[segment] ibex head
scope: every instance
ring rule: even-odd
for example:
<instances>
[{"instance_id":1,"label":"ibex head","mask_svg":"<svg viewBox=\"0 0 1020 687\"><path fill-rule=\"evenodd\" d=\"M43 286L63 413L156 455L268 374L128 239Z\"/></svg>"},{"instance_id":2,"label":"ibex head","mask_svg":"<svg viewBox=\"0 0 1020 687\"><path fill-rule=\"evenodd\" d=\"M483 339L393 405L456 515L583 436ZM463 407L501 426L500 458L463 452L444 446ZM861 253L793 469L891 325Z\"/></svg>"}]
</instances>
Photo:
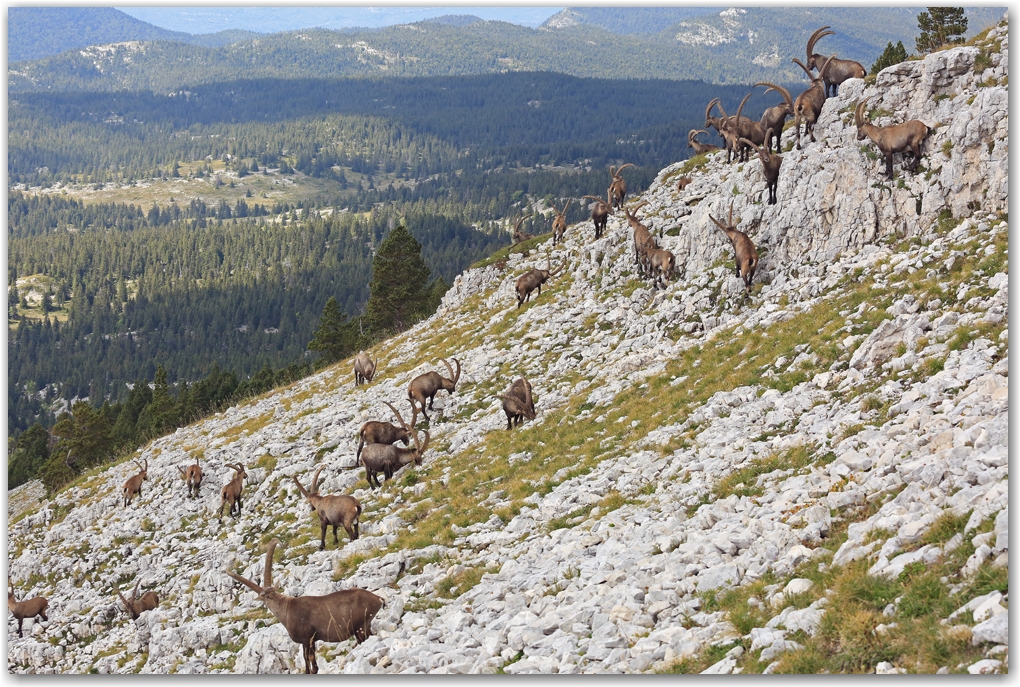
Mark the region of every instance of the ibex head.
<instances>
[{"instance_id":1,"label":"ibex head","mask_svg":"<svg viewBox=\"0 0 1020 687\"><path fill-rule=\"evenodd\" d=\"M456 384L458 383L461 372L461 365L458 359L454 358L453 360L457 367L456 374L453 369L453 368L445 358L441 359L450 373L450 378L444 380L449 383L448 387L444 382L443 386L450 391L455 391Z\"/></svg>"},{"instance_id":2,"label":"ibex head","mask_svg":"<svg viewBox=\"0 0 1020 687\"><path fill-rule=\"evenodd\" d=\"M867 135L865 132L866 125L870 124L870 122L865 120L865 108L868 98L862 98L858 103L855 109L854 118L855 125L857 128L857 140L863 140Z\"/></svg>"}]
</instances>

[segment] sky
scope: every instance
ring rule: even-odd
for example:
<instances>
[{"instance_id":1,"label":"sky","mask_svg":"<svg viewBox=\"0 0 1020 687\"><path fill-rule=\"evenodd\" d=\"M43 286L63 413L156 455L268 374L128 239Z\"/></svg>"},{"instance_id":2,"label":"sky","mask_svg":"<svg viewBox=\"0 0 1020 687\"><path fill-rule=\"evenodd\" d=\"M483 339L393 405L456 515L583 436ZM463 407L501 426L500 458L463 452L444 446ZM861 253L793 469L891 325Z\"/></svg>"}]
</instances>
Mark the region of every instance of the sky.
<instances>
[{"instance_id":1,"label":"sky","mask_svg":"<svg viewBox=\"0 0 1020 687\"><path fill-rule=\"evenodd\" d=\"M118 9L135 18L166 29L194 34L212 33L228 29L241 29L264 33L269 33L315 27L334 29L353 27L365 27L376 28L389 25L414 22L449 14L470 14L486 20L500 20L530 27L537 27L564 7L530 6L499 6L477 7L458 5L436 6L380 5L371 7L361 6L306 6L181 5L177 6L117 6Z\"/></svg>"}]
</instances>

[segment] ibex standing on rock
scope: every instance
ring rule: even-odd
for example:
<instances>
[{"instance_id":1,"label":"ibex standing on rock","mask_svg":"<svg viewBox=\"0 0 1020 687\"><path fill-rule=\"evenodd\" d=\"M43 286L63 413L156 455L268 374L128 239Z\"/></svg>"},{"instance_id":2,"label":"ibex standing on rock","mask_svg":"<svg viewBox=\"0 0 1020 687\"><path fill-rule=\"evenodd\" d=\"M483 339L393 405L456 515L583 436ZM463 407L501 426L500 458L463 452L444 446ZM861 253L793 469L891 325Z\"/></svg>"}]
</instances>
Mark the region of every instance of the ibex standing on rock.
<instances>
[{"instance_id":1,"label":"ibex standing on rock","mask_svg":"<svg viewBox=\"0 0 1020 687\"><path fill-rule=\"evenodd\" d=\"M16 602L13 582L9 580L9 589L8 602L9 610L18 622L18 636L23 637L22 631L24 618L31 618L40 617L45 621L49 621L46 612L48 605L48 600L41 596L26 600Z\"/></svg>"},{"instance_id":2,"label":"ibex standing on rock","mask_svg":"<svg viewBox=\"0 0 1020 687\"><path fill-rule=\"evenodd\" d=\"M552 225L553 243L554 247L558 241L562 241L567 228L567 224L565 214L570 204L572 199L569 198L562 211L557 211L554 205L553 209L556 214Z\"/></svg>"},{"instance_id":3,"label":"ibex standing on rock","mask_svg":"<svg viewBox=\"0 0 1020 687\"><path fill-rule=\"evenodd\" d=\"M740 139L744 144L754 149L758 154L762 163L764 175L766 179L769 196L768 204L772 205L777 203L776 194L780 170L783 159L780 155L769 152L768 147L761 147L747 139ZM773 135L771 127L766 133L766 141Z\"/></svg>"},{"instance_id":4,"label":"ibex standing on rock","mask_svg":"<svg viewBox=\"0 0 1020 687\"><path fill-rule=\"evenodd\" d=\"M203 475L202 469L197 461L185 469L179 466L177 467L188 489L189 498L197 498Z\"/></svg>"},{"instance_id":5,"label":"ibex standing on rock","mask_svg":"<svg viewBox=\"0 0 1020 687\"><path fill-rule=\"evenodd\" d=\"M858 78L863 79L867 73L863 65L857 61L835 58L822 77L824 83L826 96L830 95L829 91L831 86L832 96L838 95L838 86L850 78ZM829 26L824 26L814 32L808 41L806 51L807 67L821 71L826 58L822 55L813 52L816 42L824 36L834 35Z\"/></svg>"},{"instance_id":6,"label":"ibex standing on rock","mask_svg":"<svg viewBox=\"0 0 1020 687\"><path fill-rule=\"evenodd\" d=\"M158 607L159 603L158 595L153 591L148 591L139 598L137 596L140 580L138 580L135 586L130 600L126 599L118 589L118 595L123 603L126 610L134 621L136 620L142 612L152 610Z\"/></svg>"},{"instance_id":7,"label":"ibex standing on rock","mask_svg":"<svg viewBox=\"0 0 1020 687\"><path fill-rule=\"evenodd\" d=\"M242 495L244 479L248 477L242 464L236 463L226 465L235 471L233 478L221 489L221 504L219 508L219 517L222 518L222 512L223 506L229 504L229 514L236 517L240 515L242 506ZM236 506L236 515L234 512Z\"/></svg>"},{"instance_id":8,"label":"ibex standing on rock","mask_svg":"<svg viewBox=\"0 0 1020 687\"><path fill-rule=\"evenodd\" d=\"M561 263L555 270L551 270L549 262L547 259L547 270L542 270L535 268L524 274L519 277L515 285L518 303L518 310L523 303L529 301L531 292L537 289L540 296L541 288L544 283L553 277L559 274L565 265L565 263Z\"/></svg>"},{"instance_id":9,"label":"ibex standing on rock","mask_svg":"<svg viewBox=\"0 0 1020 687\"><path fill-rule=\"evenodd\" d=\"M611 201L611 205L615 208L621 208L625 199L627 191L627 185L620 173L626 168L635 166L631 163L626 163L617 170L614 166L610 166L610 171L612 179L612 183L608 190Z\"/></svg>"},{"instance_id":10,"label":"ibex standing on rock","mask_svg":"<svg viewBox=\"0 0 1020 687\"><path fill-rule=\"evenodd\" d=\"M868 98L863 98L857 105L855 109L855 123L857 127L857 139L862 140L866 137L877 145L885 158L887 177L893 179L893 154L910 152L914 156L909 170L915 173L919 163L922 143L929 133L929 127L919 120L911 120L898 125L886 127L879 127L870 123L864 115L864 109Z\"/></svg>"},{"instance_id":11,"label":"ibex standing on rock","mask_svg":"<svg viewBox=\"0 0 1020 687\"><path fill-rule=\"evenodd\" d=\"M517 379L510 387L503 398L502 407L507 417L507 430L511 430L515 426L519 426L525 417L529 420L534 420L536 416L532 394L532 386L525 377Z\"/></svg>"},{"instance_id":12,"label":"ibex standing on rock","mask_svg":"<svg viewBox=\"0 0 1020 687\"><path fill-rule=\"evenodd\" d=\"M591 216L594 227L596 240L600 239L606 227L609 215L612 214L611 196L607 190L607 196L606 201L594 196L588 195L583 196L584 199L589 199L595 201L595 205L592 207Z\"/></svg>"},{"instance_id":13,"label":"ibex standing on rock","mask_svg":"<svg viewBox=\"0 0 1020 687\"><path fill-rule=\"evenodd\" d=\"M648 253L650 249L656 248L655 242L650 231L637 218L636 214L637 210L646 205L648 201L643 201L631 209L624 208L625 215L633 231L633 237L635 249L635 259L638 265L639 269L643 272L647 271L648 265Z\"/></svg>"},{"instance_id":14,"label":"ibex standing on rock","mask_svg":"<svg viewBox=\"0 0 1020 687\"><path fill-rule=\"evenodd\" d=\"M446 366L450 373L450 378L445 378L435 371L431 371L418 376L409 383L408 396L413 409L417 410L416 403L420 408L421 413L426 420L431 421L425 411L425 402L428 398L428 408L433 409L434 398L439 390L447 390L451 394L456 391L456 385L459 380L461 369L460 361L454 357L457 368L456 373L446 359L440 359Z\"/></svg>"},{"instance_id":15,"label":"ibex standing on rock","mask_svg":"<svg viewBox=\"0 0 1020 687\"><path fill-rule=\"evenodd\" d=\"M372 381L376 370L376 364L363 350L355 357L353 366L355 378L355 385L358 386Z\"/></svg>"},{"instance_id":16,"label":"ibex standing on rock","mask_svg":"<svg viewBox=\"0 0 1020 687\"><path fill-rule=\"evenodd\" d=\"M424 431L425 437L424 443L420 443L416 433L412 431L412 437L416 447L404 449L394 445L380 444L370 444L366 446L362 456L362 461L365 468L366 478L371 488L379 488L378 473L382 471L387 481L391 480L394 474L404 466L413 462L417 465L421 465L422 457L428 446L430 438L429 431Z\"/></svg>"},{"instance_id":17,"label":"ibex standing on rock","mask_svg":"<svg viewBox=\"0 0 1020 687\"><path fill-rule=\"evenodd\" d=\"M363 509L355 497L347 495L333 495L321 496L318 492L318 477L324 466L320 466L315 472L310 489L305 489L298 480L296 476L292 476L298 488L308 501L313 512L317 512L320 521L321 533L320 550L326 550L325 541L327 526L332 525L335 544L339 546L337 527L342 526L347 533L351 541L357 540L359 536L359 517Z\"/></svg>"},{"instance_id":18,"label":"ibex standing on rock","mask_svg":"<svg viewBox=\"0 0 1020 687\"><path fill-rule=\"evenodd\" d=\"M353 636L360 645L371 635L371 622L383 605L383 599L367 590L356 588L337 591L323 596L305 596L293 597L278 592L273 586L271 569L274 550L280 543L275 539L269 543L265 559L263 587L228 570L228 575L255 592L277 619L283 624L292 640L303 647L306 673L317 673L316 642L341 642Z\"/></svg>"},{"instance_id":19,"label":"ibex standing on rock","mask_svg":"<svg viewBox=\"0 0 1020 687\"><path fill-rule=\"evenodd\" d=\"M805 134L809 134L812 142L816 140L814 136L813 129L826 99L825 90L823 79L832 60L835 56L833 55L826 61L821 70L819 77L815 77L798 59L792 57L792 61L803 69L811 81L811 86L798 96L794 104L794 123L797 149L801 149L800 138L800 122L804 120Z\"/></svg>"},{"instance_id":20,"label":"ibex standing on rock","mask_svg":"<svg viewBox=\"0 0 1020 687\"><path fill-rule=\"evenodd\" d=\"M758 257L755 247L747 235L743 232L736 230L733 221L733 203L731 203L727 225L725 225L711 215L708 216L719 228L725 232L730 239L735 252L736 268L736 275L742 278L745 284L745 289L749 294L754 273L758 263Z\"/></svg>"},{"instance_id":21,"label":"ibex standing on rock","mask_svg":"<svg viewBox=\"0 0 1020 687\"><path fill-rule=\"evenodd\" d=\"M141 471L130 477L123 485L123 491L124 507L128 507L136 494L141 496L141 489L143 481L147 478L147 459L144 459L144 466L136 461L132 461Z\"/></svg>"},{"instance_id":22,"label":"ibex standing on rock","mask_svg":"<svg viewBox=\"0 0 1020 687\"><path fill-rule=\"evenodd\" d=\"M765 139L765 148L772 153L772 140L775 139L775 153L781 153L781 137L783 127L787 118L794 115L794 103L791 95L788 90L778 85L767 82L757 82L754 86L767 86L766 94L774 90L783 96L784 102L765 110L760 121L762 127L766 130L771 129L773 133Z\"/></svg>"},{"instance_id":23,"label":"ibex standing on rock","mask_svg":"<svg viewBox=\"0 0 1020 687\"><path fill-rule=\"evenodd\" d=\"M363 424L359 431L359 442L357 450L355 466L359 463L363 447L368 444L376 443L385 444L393 444L401 440L406 448L409 444L412 432L403 421L398 411L388 402L384 402L394 413L401 425L399 427L390 423L381 421L369 421ZM413 415L411 426L413 427L416 422L417 410L412 404Z\"/></svg>"}]
</instances>

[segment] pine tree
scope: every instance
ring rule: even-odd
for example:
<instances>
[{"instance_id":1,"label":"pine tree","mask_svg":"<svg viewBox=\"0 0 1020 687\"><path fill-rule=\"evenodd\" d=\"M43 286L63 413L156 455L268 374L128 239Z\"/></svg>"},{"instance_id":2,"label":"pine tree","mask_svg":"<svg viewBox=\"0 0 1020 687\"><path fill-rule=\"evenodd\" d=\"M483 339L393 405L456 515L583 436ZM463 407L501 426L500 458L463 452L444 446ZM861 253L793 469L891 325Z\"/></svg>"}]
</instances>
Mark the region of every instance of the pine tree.
<instances>
[{"instance_id":1,"label":"pine tree","mask_svg":"<svg viewBox=\"0 0 1020 687\"><path fill-rule=\"evenodd\" d=\"M341 310L335 297L330 297L325 306L321 317L319 327L316 331L312 340L307 346L308 350L322 352L322 360L326 365L346 358L354 349L357 344L357 331L347 316Z\"/></svg>"},{"instance_id":2,"label":"pine tree","mask_svg":"<svg viewBox=\"0 0 1020 687\"><path fill-rule=\"evenodd\" d=\"M883 52L871 67L870 74L876 74L888 67L906 61L908 57L907 52L901 41L898 41L895 47L890 41Z\"/></svg>"},{"instance_id":3,"label":"pine tree","mask_svg":"<svg viewBox=\"0 0 1020 687\"><path fill-rule=\"evenodd\" d=\"M113 446L109 423L104 415L95 409L86 401L79 401L74 404L70 415L64 414L53 427L53 433L59 440L40 472L40 476L48 491L53 491L69 481L80 471L91 466L98 465L111 455Z\"/></svg>"},{"instance_id":4,"label":"pine tree","mask_svg":"<svg viewBox=\"0 0 1020 687\"><path fill-rule=\"evenodd\" d=\"M160 436L168 430L177 426L177 406L170 394L166 371L160 363L155 374L151 402L143 409L138 418L136 436L138 438Z\"/></svg>"},{"instance_id":5,"label":"pine tree","mask_svg":"<svg viewBox=\"0 0 1020 687\"><path fill-rule=\"evenodd\" d=\"M45 463L50 455L48 447L49 435L46 429L37 422L24 431L18 438L8 466L8 488L11 489L35 477L39 470Z\"/></svg>"},{"instance_id":6,"label":"pine tree","mask_svg":"<svg viewBox=\"0 0 1020 687\"><path fill-rule=\"evenodd\" d=\"M400 225L393 230L381 244L373 260L373 275L370 284L370 296L366 308L366 317L370 330L377 334L389 331L401 332L429 314L430 296L428 285L430 270L421 257L421 245L407 230L404 226Z\"/></svg>"},{"instance_id":7,"label":"pine tree","mask_svg":"<svg viewBox=\"0 0 1020 687\"><path fill-rule=\"evenodd\" d=\"M928 11L918 14L918 26L922 33L916 40L916 48L919 54L927 54L946 45L959 44L963 43L968 24L964 8L960 7L927 7Z\"/></svg>"}]
</instances>

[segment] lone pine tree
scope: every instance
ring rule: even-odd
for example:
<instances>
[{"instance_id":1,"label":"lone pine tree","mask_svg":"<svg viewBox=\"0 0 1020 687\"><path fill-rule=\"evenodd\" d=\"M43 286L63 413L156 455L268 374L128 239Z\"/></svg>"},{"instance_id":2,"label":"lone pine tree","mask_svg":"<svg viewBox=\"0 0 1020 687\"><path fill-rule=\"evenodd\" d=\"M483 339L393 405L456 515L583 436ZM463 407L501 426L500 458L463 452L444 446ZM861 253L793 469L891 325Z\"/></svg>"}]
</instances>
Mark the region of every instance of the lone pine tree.
<instances>
[{"instance_id":1,"label":"lone pine tree","mask_svg":"<svg viewBox=\"0 0 1020 687\"><path fill-rule=\"evenodd\" d=\"M916 40L916 48L919 54L925 54L947 45L963 43L968 24L964 9L960 7L927 7L928 11L918 14L918 26L922 33Z\"/></svg>"},{"instance_id":2,"label":"lone pine tree","mask_svg":"<svg viewBox=\"0 0 1020 687\"><path fill-rule=\"evenodd\" d=\"M380 246L373 260L373 275L370 284L370 296L366 308L366 318L371 331L375 333L403 331L431 313L433 300L429 284L430 270L421 257L421 244L401 225L393 229Z\"/></svg>"}]
</instances>

